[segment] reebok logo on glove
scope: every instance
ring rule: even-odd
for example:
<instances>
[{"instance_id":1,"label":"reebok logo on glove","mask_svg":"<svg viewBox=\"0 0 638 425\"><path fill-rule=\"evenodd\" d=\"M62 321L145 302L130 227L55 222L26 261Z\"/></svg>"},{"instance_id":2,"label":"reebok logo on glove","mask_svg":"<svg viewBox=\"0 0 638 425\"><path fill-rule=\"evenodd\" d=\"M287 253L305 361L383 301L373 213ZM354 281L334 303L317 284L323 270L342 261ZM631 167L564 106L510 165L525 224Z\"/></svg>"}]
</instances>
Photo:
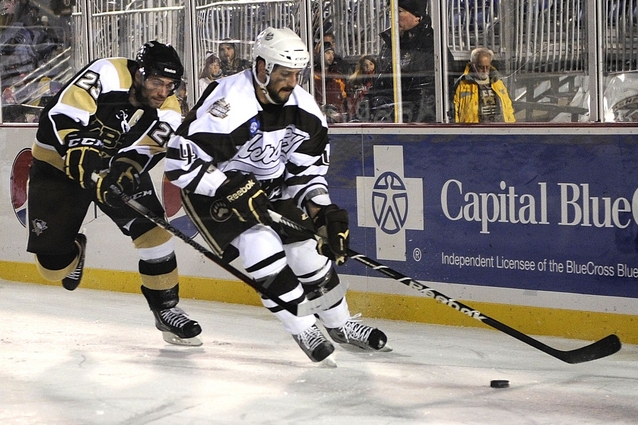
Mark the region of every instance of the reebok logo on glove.
<instances>
[{"instance_id":1,"label":"reebok logo on glove","mask_svg":"<svg viewBox=\"0 0 638 425\"><path fill-rule=\"evenodd\" d=\"M255 180L248 180L244 186L239 188L237 191L227 196L226 198L229 202L233 202L236 201L252 189L256 182Z\"/></svg>"},{"instance_id":2,"label":"reebok logo on glove","mask_svg":"<svg viewBox=\"0 0 638 425\"><path fill-rule=\"evenodd\" d=\"M268 198L264 191L262 190L259 182L252 173L246 174L236 171L231 171L226 173L228 180L217 189L217 195L228 203L231 211L235 214L239 221L248 223L269 225L273 222L269 215L268 210L272 207Z\"/></svg>"}]
</instances>

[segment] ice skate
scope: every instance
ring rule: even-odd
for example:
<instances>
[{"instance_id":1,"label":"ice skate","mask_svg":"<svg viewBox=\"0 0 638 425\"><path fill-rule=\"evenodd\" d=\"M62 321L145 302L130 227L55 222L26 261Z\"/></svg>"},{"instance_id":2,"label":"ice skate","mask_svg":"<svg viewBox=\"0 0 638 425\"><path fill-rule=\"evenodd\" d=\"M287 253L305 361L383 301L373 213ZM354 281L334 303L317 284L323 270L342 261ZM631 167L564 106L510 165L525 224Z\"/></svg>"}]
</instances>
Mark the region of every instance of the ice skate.
<instances>
[{"instance_id":1,"label":"ice skate","mask_svg":"<svg viewBox=\"0 0 638 425\"><path fill-rule=\"evenodd\" d=\"M62 279L62 284L65 289L72 291L78 287L81 281L85 260L85 255L87 240L86 236L82 233L78 233L75 239L75 242L78 247L79 254L78 255L79 260L77 265L75 269L68 275Z\"/></svg>"},{"instance_id":2,"label":"ice skate","mask_svg":"<svg viewBox=\"0 0 638 425\"><path fill-rule=\"evenodd\" d=\"M199 336L201 332L201 326L195 321L191 320L183 310L177 307L172 308L165 309L153 312L155 319L156 328L163 332L163 338L166 342L177 345L198 346L204 344Z\"/></svg>"},{"instance_id":3,"label":"ice skate","mask_svg":"<svg viewBox=\"0 0 638 425\"><path fill-rule=\"evenodd\" d=\"M337 365L332 354L334 351L334 346L326 338L317 326L315 325L297 335L292 335L295 340L307 356L313 361L329 367L336 367Z\"/></svg>"},{"instance_id":4,"label":"ice skate","mask_svg":"<svg viewBox=\"0 0 638 425\"><path fill-rule=\"evenodd\" d=\"M336 342L345 346L354 346L362 349L386 352L392 351L392 349L387 343L387 337L384 332L376 328L361 324L359 319L360 315L359 313L348 320L342 327L334 328L326 328L330 337Z\"/></svg>"},{"instance_id":5,"label":"ice skate","mask_svg":"<svg viewBox=\"0 0 638 425\"><path fill-rule=\"evenodd\" d=\"M141 288L143 294L147 300L150 308L154 315L156 328L163 332L163 338L166 342L177 345L199 346L203 343L199 335L202 330L198 322L191 320L185 312L177 306L179 299L179 286L177 283L173 288L162 290L156 290L150 289L142 285Z\"/></svg>"}]
</instances>

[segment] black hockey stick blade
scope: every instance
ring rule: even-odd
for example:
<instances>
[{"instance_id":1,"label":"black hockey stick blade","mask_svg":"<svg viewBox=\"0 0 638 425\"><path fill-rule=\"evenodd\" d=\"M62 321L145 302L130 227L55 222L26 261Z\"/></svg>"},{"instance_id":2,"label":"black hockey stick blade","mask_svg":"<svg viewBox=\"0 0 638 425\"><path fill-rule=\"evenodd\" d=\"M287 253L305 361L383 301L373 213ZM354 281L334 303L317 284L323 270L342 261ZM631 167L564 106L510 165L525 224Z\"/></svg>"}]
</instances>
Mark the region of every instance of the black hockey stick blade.
<instances>
[{"instance_id":1,"label":"black hockey stick blade","mask_svg":"<svg viewBox=\"0 0 638 425\"><path fill-rule=\"evenodd\" d=\"M124 193L117 186L113 185L109 188L120 197L124 203L138 213L183 241L227 271L251 287L260 294L264 295L292 314L299 317L311 315L326 310L341 300L345 295L347 291L347 285L343 282L322 295L311 300L307 300L299 304L293 304L285 301L250 277L226 262L197 242L192 239L158 215ZM94 174L93 179L95 180L99 177Z\"/></svg>"},{"instance_id":2,"label":"black hockey stick blade","mask_svg":"<svg viewBox=\"0 0 638 425\"><path fill-rule=\"evenodd\" d=\"M576 349L564 351L549 346L492 318L476 312L481 317L475 317L487 325L499 330L564 362L571 364L577 364L595 360L606 357L615 353L621 349L621 341L615 334L611 334L593 343Z\"/></svg>"},{"instance_id":3,"label":"black hockey stick blade","mask_svg":"<svg viewBox=\"0 0 638 425\"><path fill-rule=\"evenodd\" d=\"M582 363L602 358L618 352L621 348L621 342L618 336L614 334L610 334L604 338L584 347L569 351L558 351L555 357L559 358L565 362L572 364Z\"/></svg>"},{"instance_id":4,"label":"black hockey stick blade","mask_svg":"<svg viewBox=\"0 0 638 425\"><path fill-rule=\"evenodd\" d=\"M566 351L559 350L549 346L478 311L431 288L368 257L349 248L347 256L417 291L470 317L474 318L523 342L558 359L570 364L582 363L606 357L619 351L621 347L620 339L614 334L609 335L600 340L586 346L577 349ZM308 234L312 233L316 237L321 237L312 230L280 215L272 211L269 211L271 218L276 222Z\"/></svg>"}]
</instances>

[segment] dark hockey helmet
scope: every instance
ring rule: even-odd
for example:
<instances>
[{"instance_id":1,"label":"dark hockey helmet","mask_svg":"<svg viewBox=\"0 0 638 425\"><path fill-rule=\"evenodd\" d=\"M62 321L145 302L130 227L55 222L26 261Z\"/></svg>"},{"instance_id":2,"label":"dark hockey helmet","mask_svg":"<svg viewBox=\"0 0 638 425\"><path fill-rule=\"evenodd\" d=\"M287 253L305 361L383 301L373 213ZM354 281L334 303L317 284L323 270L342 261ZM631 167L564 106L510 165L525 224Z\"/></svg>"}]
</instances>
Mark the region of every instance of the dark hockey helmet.
<instances>
[{"instance_id":1,"label":"dark hockey helmet","mask_svg":"<svg viewBox=\"0 0 638 425\"><path fill-rule=\"evenodd\" d=\"M184 73L184 68L177 52L170 44L164 44L155 40L145 43L139 50L136 57L140 72L144 78L153 75L172 79L178 82L180 82Z\"/></svg>"}]
</instances>

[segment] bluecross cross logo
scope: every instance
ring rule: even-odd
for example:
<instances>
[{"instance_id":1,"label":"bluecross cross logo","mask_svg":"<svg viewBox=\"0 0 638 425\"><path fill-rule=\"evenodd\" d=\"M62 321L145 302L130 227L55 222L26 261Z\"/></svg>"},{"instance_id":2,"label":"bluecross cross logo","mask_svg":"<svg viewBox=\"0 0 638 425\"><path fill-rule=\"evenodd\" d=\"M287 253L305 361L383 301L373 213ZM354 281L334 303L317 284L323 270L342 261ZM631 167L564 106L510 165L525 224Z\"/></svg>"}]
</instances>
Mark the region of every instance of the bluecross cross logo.
<instances>
[{"instance_id":1,"label":"bluecross cross logo","mask_svg":"<svg viewBox=\"0 0 638 425\"><path fill-rule=\"evenodd\" d=\"M374 177L357 177L357 214L359 226L366 227L372 227L376 229L376 250L378 259L406 261L406 249L405 230L423 230L423 186L421 178L406 178L404 174L403 146L374 146Z\"/></svg>"}]
</instances>

